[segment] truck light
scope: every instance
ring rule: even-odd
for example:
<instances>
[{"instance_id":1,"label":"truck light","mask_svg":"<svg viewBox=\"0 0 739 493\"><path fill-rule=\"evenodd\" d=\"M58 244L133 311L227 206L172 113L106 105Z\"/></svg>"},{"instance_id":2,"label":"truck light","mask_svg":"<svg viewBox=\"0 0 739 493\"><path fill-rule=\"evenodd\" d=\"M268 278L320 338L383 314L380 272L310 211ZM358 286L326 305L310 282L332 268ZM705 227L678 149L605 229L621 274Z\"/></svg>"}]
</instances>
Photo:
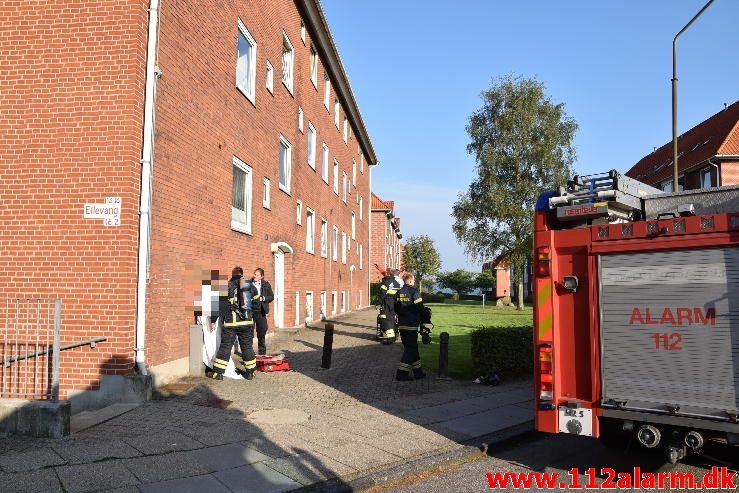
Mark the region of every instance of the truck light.
<instances>
[{"instance_id":1,"label":"truck light","mask_svg":"<svg viewBox=\"0 0 739 493\"><path fill-rule=\"evenodd\" d=\"M544 246L537 248L537 275L540 277L545 277L550 275L550 248L547 246Z\"/></svg>"},{"instance_id":2,"label":"truck light","mask_svg":"<svg viewBox=\"0 0 739 493\"><path fill-rule=\"evenodd\" d=\"M538 345L539 378L540 387L539 390L539 401L553 401L553 378L552 355L552 348L549 344Z\"/></svg>"}]
</instances>

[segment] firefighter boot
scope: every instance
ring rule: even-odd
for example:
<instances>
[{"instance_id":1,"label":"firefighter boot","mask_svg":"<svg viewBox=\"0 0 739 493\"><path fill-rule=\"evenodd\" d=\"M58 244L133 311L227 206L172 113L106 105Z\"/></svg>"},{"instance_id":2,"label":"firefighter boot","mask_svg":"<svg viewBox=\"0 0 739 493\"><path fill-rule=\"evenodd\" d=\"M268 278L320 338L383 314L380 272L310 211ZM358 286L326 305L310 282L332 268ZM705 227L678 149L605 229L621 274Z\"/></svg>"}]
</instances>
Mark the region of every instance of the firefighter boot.
<instances>
[{"instance_id":1,"label":"firefighter boot","mask_svg":"<svg viewBox=\"0 0 739 493\"><path fill-rule=\"evenodd\" d=\"M411 381L413 380L409 372L404 370L398 369L396 372L396 380L399 381Z\"/></svg>"},{"instance_id":2,"label":"firefighter boot","mask_svg":"<svg viewBox=\"0 0 739 493\"><path fill-rule=\"evenodd\" d=\"M223 374L216 372L211 372L209 376L209 378L216 380L223 380Z\"/></svg>"},{"instance_id":3,"label":"firefighter boot","mask_svg":"<svg viewBox=\"0 0 739 493\"><path fill-rule=\"evenodd\" d=\"M246 369L244 372L244 378L247 380L253 380L255 376L255 369L251 368L253 369Z\"/></svg>"},{"instance_id":4,"label":"firefighter boot","mask_svg":"<svg viewBox=\"0 0 739 493\"><path fill-rule=\"evenodd\" d=\"M415 380L417 380L424 379L426 376L425 372L420 368L414 368L413 371L413 376Z\"/></svg>"}]
</instances>

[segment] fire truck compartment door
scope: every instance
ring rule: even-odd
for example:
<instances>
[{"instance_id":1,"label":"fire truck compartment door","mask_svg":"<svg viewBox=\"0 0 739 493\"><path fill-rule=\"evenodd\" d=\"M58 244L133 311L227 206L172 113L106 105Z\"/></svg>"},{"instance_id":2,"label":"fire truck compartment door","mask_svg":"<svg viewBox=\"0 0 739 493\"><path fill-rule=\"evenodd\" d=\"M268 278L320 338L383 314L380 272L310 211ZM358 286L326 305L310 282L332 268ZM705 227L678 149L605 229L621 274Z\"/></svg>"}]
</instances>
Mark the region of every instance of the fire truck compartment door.
<instances>
[{"instance_id":1,"label":"fire truck compartment door","mask_svg":"<svg viewBox=\"0 0 739 493\"><path fill-rule=\"evenodd\" d=\"M602 254L599 259L602 401L606 406L616 404L624 407L726 419L739 411L739 248L715 248L623 254Z\"/></svg>"}]
</instances>

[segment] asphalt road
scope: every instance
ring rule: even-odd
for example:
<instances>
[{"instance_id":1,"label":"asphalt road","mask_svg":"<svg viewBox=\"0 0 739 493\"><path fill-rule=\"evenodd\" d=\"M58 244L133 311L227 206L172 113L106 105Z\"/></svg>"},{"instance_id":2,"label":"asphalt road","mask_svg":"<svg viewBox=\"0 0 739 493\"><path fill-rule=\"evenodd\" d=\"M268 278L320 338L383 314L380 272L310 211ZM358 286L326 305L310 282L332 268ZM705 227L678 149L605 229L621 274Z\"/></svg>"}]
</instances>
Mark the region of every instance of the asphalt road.
<instances>
[{"instance_id":1,"label":"asphalt road","mask_svg":"<svg viewBox=\"0 0 739 493\"><path fill-rule=\"evenodd\" d=\"M729 464L734 472L739 466L739 451L722 444L710 444L706 450L712 458L693 456L676 465L666 464L663 455L644 453L638 450L627 453L608 450L596 440L568 435L551 435L532 432L507 442L491 446L488 452L461 462L446 464L396 482L371 489L371 493L473 492L491 491L486 473L507 472L539 472L558 473L557 481L570 484L571 479L567 472L578 467L580 482L584 487L590 478L584 473L591 467L598 471L604 468L612 468L616 472L633 472L634 467L640 467L642 472L691 472L700 478L715 465L720 466ZM595 479L598 484L602 484L606 477L600 473ZM501 491L514 490L511 486L507 488L495 488ZM563 490L558 484L553 490Z\"/></svg>"}]
</instances>

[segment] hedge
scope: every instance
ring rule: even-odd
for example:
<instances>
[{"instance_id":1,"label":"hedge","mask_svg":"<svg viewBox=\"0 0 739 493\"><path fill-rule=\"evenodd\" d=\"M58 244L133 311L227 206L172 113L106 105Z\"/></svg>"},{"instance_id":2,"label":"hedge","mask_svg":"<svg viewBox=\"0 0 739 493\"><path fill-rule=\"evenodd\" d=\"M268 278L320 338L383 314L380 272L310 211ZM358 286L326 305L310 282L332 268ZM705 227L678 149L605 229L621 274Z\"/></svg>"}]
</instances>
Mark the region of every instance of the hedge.
<instances>
[{"instance_id":1,"label":"hedge","mask_svg":"<svg viewBox=\"0 0 739 493\"><path fill-rule=\"evenodd\" d=\"M486 327L475 330L470 333L472 362L476 372L480 375L495 373L507 377L522 375L531 375L533 371L533 331L531 326L518 326L514 327Z\"/></svg>"},{"instance_id":2,"label":"hedge","mask_svg":"<svg viewBox=\"0 0 739 493\"><path fill-rule=\"evenodd\" d=\"M424 303L442 303L445 301L445 297L443 295L432 293L424 293L423 292L422 297Z\"/></svg>"},{"instance_id":3,"label":"hedge","mask_svg":"<svg viewBox=\"0 0 739 493\"><path fill-rule=\"evenodd\" d=\"M371 283L370 286L370 304L373 305L377 305L379 302L379 297L380 287L383 283Z\"/></svg>"}]
</instances>

